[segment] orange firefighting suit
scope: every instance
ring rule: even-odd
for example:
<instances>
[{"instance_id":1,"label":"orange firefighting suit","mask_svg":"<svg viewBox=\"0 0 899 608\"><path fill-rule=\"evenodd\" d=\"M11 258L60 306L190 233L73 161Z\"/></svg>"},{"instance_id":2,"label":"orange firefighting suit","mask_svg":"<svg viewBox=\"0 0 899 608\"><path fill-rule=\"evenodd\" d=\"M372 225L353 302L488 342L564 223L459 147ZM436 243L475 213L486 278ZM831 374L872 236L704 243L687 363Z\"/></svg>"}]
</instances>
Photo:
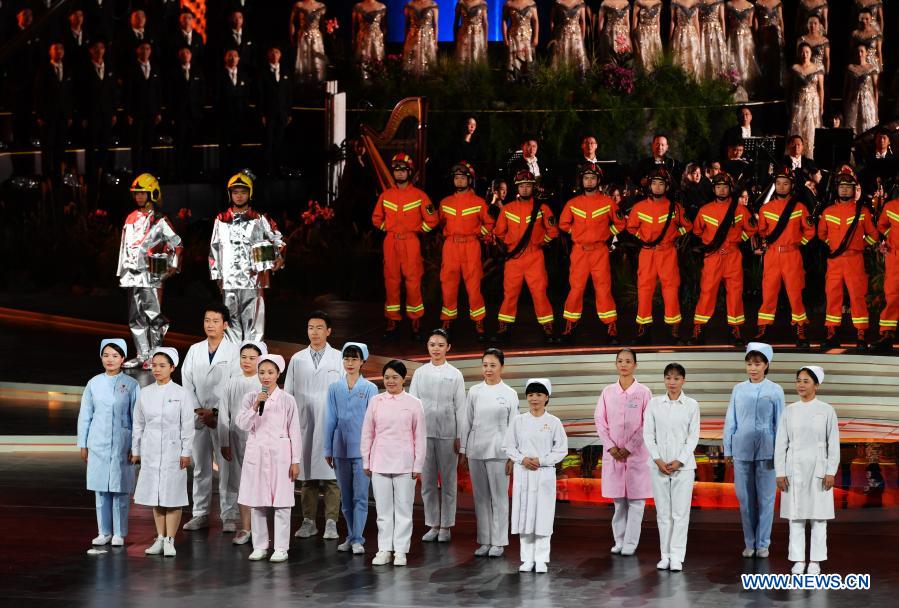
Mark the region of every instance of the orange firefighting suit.
<instances>
[{"instance_id":1,"label":"orange firefighting suit","mask_svg":"<svg viewBox=\"0 0 899 608\"><path fill-rule=\"evenodd\" d=\"M888 250L885 256L884 292L885 300L885 306L881 313L879 331L883 333L889 331L896 332L899 321L899 199L894 199L883 206L877 225L879 232L884 235Z\"/></svg>"},{"instance_id":2,"label":"orange firefighting suit","mask_svg":"<svg viewBox=\"0 0 899 608\"><path fill-rule=\"evenodd\" d=\"M487 313L481 290L481 282L483 275L480 238L489 235L494 226L494 220L488 213L486 202L470 190L465 192L454 194L442 200L439 206L439 219L443 226L444 239L440 276L443 298L443 304L440 316L441 320L455 320L458 316L457 304L460 278L464 280L465 286L468 296L470 318L475 321L483 319Z\"/></svg>"},{"instance_id":3,"label":"orange firefighting suit","mask_svg":"<svg viewBox=\"0 0 899 608\"><path fill-rule=\"evenodd\" d=\"M421 289L421 281L423 274L423 264L418 233L431 231L438 223L438 215L427 195L416 187L409 185L405 187L394 187L384 191L378 199L372 217L373 225L387 233L383 245L384 257L383 264L386 295L385 316L392 320L401 320L400 308L401 282L405 279L406 293L406 314L411 319L421 318L424 312Z\"/></svg>"}]
</instances>

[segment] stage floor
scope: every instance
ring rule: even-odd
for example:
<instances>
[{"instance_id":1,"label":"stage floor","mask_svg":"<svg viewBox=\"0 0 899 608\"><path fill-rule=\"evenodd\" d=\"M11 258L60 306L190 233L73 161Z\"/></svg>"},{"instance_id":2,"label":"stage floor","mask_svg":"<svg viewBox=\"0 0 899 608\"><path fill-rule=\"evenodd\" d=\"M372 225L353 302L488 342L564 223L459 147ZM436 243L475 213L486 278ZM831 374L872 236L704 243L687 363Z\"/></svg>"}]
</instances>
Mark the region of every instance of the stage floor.
<instances>
[{"instance_id":1,"label":"stage floor","mask_svg":"<svg viewBox=\"0 0 899 608\"><path fill-rule=\"evenodd\" d=\"M657 572L658 542L654 511L648 507L640 546L634 558L610 555L609 506L567 512L561 507L557 516L549 574L518 574L518 544L514 535L503 559L474 558L474 516L467 504L461 506L452 544L421 543L422 515L416 508L412 547L407 568L371 567L376 541L374 504L370 506L367 553L364 557L337 553L335 541L293 539L288 563L248 562L250 546L234 547L216 524L209 530L178 534L176 559L148 558L142 554L154 534L149 509L133 507L126 546L96 557L86 555L90 539L97 533L92 494L84 490L83 466L75 454L0 454L0 522L4 530L0 546L3 575L0 579L0 606L191 606L195 608L257 605L352 606L491 606L498 607L541 606L704 607L825 606L829 608L893 605L899 589L895 554L899 531L897 522L832 522L828 529L829 557L824 569L828 573L870 573L870 591L742 591L740 573L787 573L790 566L786 559L787 528L778 517L774 527L771 559L759 560L741 558L742 537L734 512L726 518L693 517L684 573ZM293 530L299 525L299 513L295 508Z\"/></svg>"}]
</instances>

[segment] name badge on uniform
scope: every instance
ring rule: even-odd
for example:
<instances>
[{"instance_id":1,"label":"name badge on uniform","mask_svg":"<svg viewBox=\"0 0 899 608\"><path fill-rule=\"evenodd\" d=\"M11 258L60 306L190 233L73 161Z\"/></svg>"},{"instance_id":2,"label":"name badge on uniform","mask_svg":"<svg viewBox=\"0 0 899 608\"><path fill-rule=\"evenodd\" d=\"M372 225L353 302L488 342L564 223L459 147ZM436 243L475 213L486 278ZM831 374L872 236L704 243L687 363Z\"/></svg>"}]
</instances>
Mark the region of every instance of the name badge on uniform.
<instances>
[{"instance_id":1,"label":"name badge on uniform","mask_svg":"<svg viewBox=\"0 0 899 608\"><path fill-rule=\"evenodd\" d=\"M640 403L637 401L630 400L632 401L628 401L627 406L629 408L636 408L640 406Z\"/></svg>"}]
</instances>

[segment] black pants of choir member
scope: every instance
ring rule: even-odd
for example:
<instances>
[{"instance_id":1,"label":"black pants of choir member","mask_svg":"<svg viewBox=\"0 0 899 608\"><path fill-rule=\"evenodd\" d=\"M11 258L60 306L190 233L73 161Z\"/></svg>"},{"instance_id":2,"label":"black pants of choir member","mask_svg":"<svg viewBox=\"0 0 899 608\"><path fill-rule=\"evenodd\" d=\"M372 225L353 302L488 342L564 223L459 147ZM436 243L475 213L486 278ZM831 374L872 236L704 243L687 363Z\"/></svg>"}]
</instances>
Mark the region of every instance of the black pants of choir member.
<instances>
[{"instance_id":1,"label":"black pants of choir member","mask_svg":"<svg viewBox=\"0 0 899 608\"><path fill-rule=\"evenodd\" d=\"M263 139L264 167L268 173L275 173L279 171L282 164L283 146L285 135L286 123L278 119L273 120L269 118L263 128Z\"/></svg>"},{"instance_id":2,"label":"black pants of choir member","mask_svg":"<svg viewBox=\"0 0 899 608\"><path fill-rule=\"evenodd\" d=\"M219 157L219 168L223 175L227 175L243 167L243 154L241 146L242 139L240 131L229 124L220 124Z\"/></svg>"},{"instance_id":3,"label":"black pants of choir member","mask_svg":"<svg viewBox=\"0 0 899 608\"><path fill-rule=\"evenodd\" d=\"M32 109L33 93L28 89L14 86L10 86L9 93L9 102L12 115L13 141L15 146L20 149L27 148L30 146L30 137L33 120ZM9 83L13 85L16 83Z\"/></svg>"},{"instance_id":4,"label":"black pants of choir member","mask_svg":"<svg viewBox=\"0 0 899 608\"><path fill-rule=\"evenodd\" d=\"M40 128L41 150L41 169L43 177L57 180L61 175L61 165L64 159L65 145L65 140L67 129L67 120L62 116L51 117L46 117Z\"/></svg>"},{"instance_id":5,"label":"black pants of choir member","mask_svg":"<svg viewBox=\"0 0 899 608\"><path fill-rule=\"evenodd\" d=\"M88 120L85 129L85 169L88 186L96 184L101 170L105 172L109 171L112 166L110 161L109 144L112 134L112 117L100 117Z\"/></svg>"},{"instance_id":6,"label":"black pants of choir member","mask_svg":"<svg viewBox=\"0 0 899 608\"><path fill-rule=\"evenodd\" d=\"M146 171L152 172L155 168L153 165L152 147L156 139L156 124L153 117L141 118L135 117L130 129L132 171L136 174Z\"/></svg>"},{"instance_id":7,"label":"black pants of choir member","mask_svg":"<svg viewBox=\"0 0 899 608\"><path fill-rule=\"evenodd\" d=\"M193 152L193 146L196 140L197 126L196 120L186 119L176 119L174 128L175 175L180 179L189 178L196 174L196 167Z\"/></svg>"}]
</instances>

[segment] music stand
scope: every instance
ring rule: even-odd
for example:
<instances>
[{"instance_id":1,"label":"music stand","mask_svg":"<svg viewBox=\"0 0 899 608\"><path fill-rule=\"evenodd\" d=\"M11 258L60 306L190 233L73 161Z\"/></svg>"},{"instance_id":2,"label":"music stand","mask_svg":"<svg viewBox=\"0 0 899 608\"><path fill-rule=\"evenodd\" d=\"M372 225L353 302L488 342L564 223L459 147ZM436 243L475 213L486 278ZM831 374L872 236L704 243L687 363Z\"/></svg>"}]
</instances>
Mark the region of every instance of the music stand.
<instances>
[{"instance_id":1,"label":"music stand","mask_svg":"<svg viewBox=\"0 0 899 608\"><path fill-rule=\"evenodd\" d=\"M816 165L831 171L840 165L850 161L853 138L853 130L849 128L816 128L815 133L815 151L814 158Z\"/></svg>"},{"instance_id":2,"label":"music stand","mask_svg":"<svg viewBox=\"0 0 899 608\"><path fill-rule=\"evenodd\" d=\"M744 149L744 158L749 159L757 181L762 181L764 177L768 174L768 164L776 166L778 163L778 157L776 153L778 136L761 136L759 137L749 137L743 139Z\"/></svg>"}]
</instances>

